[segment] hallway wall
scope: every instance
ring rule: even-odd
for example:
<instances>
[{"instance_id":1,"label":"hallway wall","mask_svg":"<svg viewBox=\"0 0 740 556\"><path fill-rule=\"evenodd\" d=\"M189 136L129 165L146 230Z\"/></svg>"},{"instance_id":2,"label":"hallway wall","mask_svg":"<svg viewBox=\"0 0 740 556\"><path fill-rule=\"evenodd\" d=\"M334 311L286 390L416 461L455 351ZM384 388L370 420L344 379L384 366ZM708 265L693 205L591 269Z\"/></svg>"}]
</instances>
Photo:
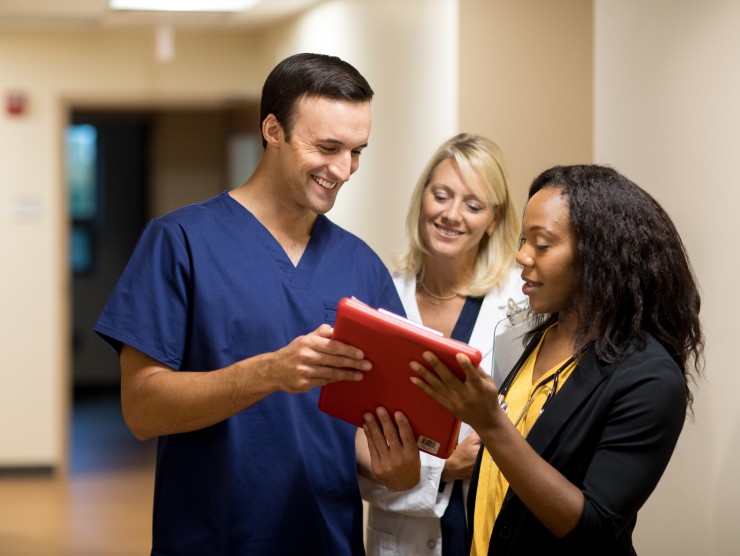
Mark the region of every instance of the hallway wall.
<instances>
[{"instance_id":1,"label":"hallway wall","mask_svg":"<svg viewBox=\"0 0 740 556\"><path fill-rule=\"evenodd\" d=\"M476 0L460 0L460 128L485 134L498 143L506 158L519 207L523 208L530 181L543 170L556 164L587 163L592 160L593 126L593 10L591 0L579 0L496 2Z\"/></svg>"},{"instance_id":2,"label":"hallway wall","mask_svg":"<svg viewBox=\"0 0 740 556\"><path fill-rule=\"evenodd\" d=\"M684 240L703 293L702 318L707 340L706 377L697 384L694 418L686 422L679 444L665 476L639 517L636 538L638 553L681 556L698 554L722 556L739 553L740 539L737 517L740 513L740 481L736 478L740 462L740 406L736 400L740 385L736 350L740 296L735 285L740 274L740 250L733 240L737 236L740 172L736 153L740 140L740 62L740 3L726 0L651 0L596 1L595 8L595 160L613 165L654 195L670 214Z\"/></svg>"}]
</instances>

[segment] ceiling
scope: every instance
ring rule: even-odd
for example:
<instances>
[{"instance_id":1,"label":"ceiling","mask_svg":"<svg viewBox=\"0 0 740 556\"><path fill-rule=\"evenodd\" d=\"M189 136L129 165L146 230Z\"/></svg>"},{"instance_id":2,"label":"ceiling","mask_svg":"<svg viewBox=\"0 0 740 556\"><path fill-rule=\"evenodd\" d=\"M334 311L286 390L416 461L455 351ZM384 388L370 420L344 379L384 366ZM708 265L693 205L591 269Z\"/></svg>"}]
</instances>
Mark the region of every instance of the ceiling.
<instances>
[{"instance_id":1,"label":"ceiling","mask_svg":"<svg viewBox=\"0 0 740 556\"><path fill-rule=\"evenodd\" d=\"M108 0L0 0L0 29L38 30L53 29L147 28L167 23L176 28L255 30L274 24L281 19L289 18L326 0L263 0L255 7L247 12L227 13L173 13L134 11L113 11L108 8Z\"/></svg>"}]
</instances>

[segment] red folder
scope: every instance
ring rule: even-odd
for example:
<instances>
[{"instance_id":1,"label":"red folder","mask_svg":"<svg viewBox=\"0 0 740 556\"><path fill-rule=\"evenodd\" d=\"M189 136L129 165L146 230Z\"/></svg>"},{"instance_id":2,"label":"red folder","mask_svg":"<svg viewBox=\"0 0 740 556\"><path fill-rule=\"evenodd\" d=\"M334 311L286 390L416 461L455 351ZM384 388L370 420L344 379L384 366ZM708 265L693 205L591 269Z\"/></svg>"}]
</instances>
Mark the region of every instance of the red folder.
<instances>
[{"instance_id":1,"label":"red folder","mask_svg":"<svg viewBox=\"0 0 740 556\"><path fill-rule=\"evenodd\" d=\"M410 376L418 376L409 368L409 362L414 361L431 368L421 356L424 351L432 351L454 372L464 380L464 372L455 359L457 352L467 355L475 366L480 365L481 353L467 344L445 337L440 333L387 311L374 309L354 298L343 298L338 305L333 338L361 349L374 367L359 381L340 381L324 385L321 389L318 405L322 411L360 427L364 421L363 415L368 412L374 413L378 406L385 407L392 414L396 411L402 411L410 422L419 449L441 458L448 458L457 444L460 421L446 409L411 383Z\"/></svg>"}]
</instances>

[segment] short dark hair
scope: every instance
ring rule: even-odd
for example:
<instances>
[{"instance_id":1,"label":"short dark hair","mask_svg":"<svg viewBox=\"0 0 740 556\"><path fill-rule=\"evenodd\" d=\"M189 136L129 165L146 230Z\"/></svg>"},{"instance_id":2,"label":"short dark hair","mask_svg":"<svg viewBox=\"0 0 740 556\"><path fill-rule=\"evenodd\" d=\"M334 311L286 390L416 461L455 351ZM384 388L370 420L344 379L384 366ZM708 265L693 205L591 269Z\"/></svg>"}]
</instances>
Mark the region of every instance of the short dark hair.
<instances>
[{"instance_id":1,"label":"short dark hair","mask_svg":"<svg viewBox=\"0 0 740 556\"><path fill-rule=\"evenodd\" d=\"M296 104L301 99L307 97L318 97L355 102L370 102L374 93L367 81L353 66L335 56L310 53L301 53L290 56L279 63L268 76L263 86L260 109L260 126L269 114L273 114L281 125L286 135L286 140L290 140ZM267 145L263 136L263 146Z\"/></svg>"},{"instance_id":2,"label":"short dark hair","mask_svg":"<svg viewBox=\"0 0 740 556\"><path fill-rule=\"evenodd\" d=\"M596 338L591 342L599 359L605 362L616 361L625 355L628 341L634 338L643 343L646 333L652 334L667 350L687 378L693 369L698 374L702 373L704 340L699 314L701 303L699 289L684 245L669 215L651 195L612 168L595 165L576 165L551 167L534 179L529 191L529 198L544 188L556 188L567 199L571 224L574 230L577 244L578 288L574 304L579 313L579 341L596 332ZM557 315L538 316L535 332L557 319ZM689 406L693 399L687 379L686 393Z\"/></svg>"}]
</instances>

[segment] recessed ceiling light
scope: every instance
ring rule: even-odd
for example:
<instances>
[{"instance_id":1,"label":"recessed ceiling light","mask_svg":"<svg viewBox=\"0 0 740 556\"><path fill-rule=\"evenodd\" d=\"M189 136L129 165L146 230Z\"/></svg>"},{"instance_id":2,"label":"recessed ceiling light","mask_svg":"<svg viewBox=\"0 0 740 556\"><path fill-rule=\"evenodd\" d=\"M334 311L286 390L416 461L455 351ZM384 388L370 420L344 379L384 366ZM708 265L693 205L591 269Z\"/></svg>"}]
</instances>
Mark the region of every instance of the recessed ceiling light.
<instances>
[{"instance_id":1,"label":"recessed ceiling light","mask_svg":"<svg viewBox=\"0 0 740 556\"><path fill-rule=\"evenodd\" d=\"M261 1L259 0L110 0L110 5L111 9L128 10L169 11L180 11L191 12L195 11L214 12L236 12L248 10Z\"/></svg>"}]
</instances>

